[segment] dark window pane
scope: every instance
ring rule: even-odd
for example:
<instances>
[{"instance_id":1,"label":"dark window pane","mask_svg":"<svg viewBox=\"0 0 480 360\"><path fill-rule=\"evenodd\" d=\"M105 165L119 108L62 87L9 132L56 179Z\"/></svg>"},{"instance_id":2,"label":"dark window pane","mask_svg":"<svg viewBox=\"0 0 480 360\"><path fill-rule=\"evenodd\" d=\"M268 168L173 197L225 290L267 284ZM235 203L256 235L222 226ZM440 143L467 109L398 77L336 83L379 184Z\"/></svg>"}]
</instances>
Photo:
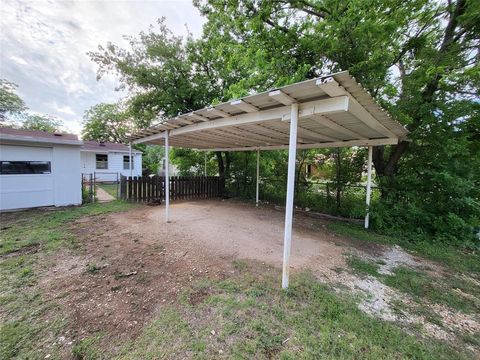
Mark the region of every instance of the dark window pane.
<instances>
[{"instance_id":1,"label":"dark window pane","mask_svg":"<svg viewBox=\"0 0 480 360\"><path fill-rule=\"evenodd\" d=\"M129 162L130 157L128 155L124 155L123 158L123 169L125 170L129 170L130 168L130 160ZM132 155L132 170L134 167L134 159Z\"/></svg>"},{"instance_id":2,"label":"dark window pane","mask_svg":"<svg viewBox=\"0 0 480 360\"><path fill-rule=\"evenodd\" d=\"M96 154L96 169L108 169L108 155L104 154Z\"/></svg>"},{"instance_id":3,"label":"dark window pane","mask_svg":"<svg viewBox=\"0 0 480 360\"><path fill-rule=\"evenodd\" d=\"M0 161L0 174L3 175L29 174L51 174L51 162L45 161Z\"/></svg>"}]
</instances>

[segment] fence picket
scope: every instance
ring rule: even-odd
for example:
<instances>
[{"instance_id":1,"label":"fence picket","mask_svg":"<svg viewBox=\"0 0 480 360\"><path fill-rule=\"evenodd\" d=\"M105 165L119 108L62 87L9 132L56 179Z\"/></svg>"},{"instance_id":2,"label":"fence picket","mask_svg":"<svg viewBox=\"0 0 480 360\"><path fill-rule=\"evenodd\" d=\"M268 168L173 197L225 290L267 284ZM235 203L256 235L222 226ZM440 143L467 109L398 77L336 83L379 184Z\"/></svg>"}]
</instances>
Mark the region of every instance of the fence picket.
<instances>
[{"instance_id":1,"label":"fence picket","mask_svg":"<svg viewBox=\"0 0 480 360\"><path fill-rule=\"evenodd\" d=\"M170 179L170 200L177 200L207 198L221 196L222 181L219 177L213 176L185 177L173 176ZM148 202L164 200L166 188L165 177L161 176L145 177L130 177L120 176L120 198L126 200L136 202Z\"/></svg>"}]
</instances>

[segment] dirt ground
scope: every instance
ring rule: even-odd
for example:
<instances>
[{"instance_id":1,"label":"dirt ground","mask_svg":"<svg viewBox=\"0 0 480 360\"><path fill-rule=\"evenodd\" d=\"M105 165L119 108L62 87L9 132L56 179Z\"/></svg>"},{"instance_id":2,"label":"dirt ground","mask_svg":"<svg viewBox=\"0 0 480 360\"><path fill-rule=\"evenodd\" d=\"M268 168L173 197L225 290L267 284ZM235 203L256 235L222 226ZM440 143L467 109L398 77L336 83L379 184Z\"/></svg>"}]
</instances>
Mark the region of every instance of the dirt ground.
<instances>
[{"instance_id":1,"label":"dirt ground","mask_svg":"<svg viewBox=\"0 0 480 360\"><path fill-rule=\"evenodd\" d=\"M224 278L235 272L233 261L237 259L250 259L277 267L282 266L284 219L283 212L268 208L256 208L249 204L218 200L175 202L171 207L171 223L165 223L164 207L143 207L122 213L85 218L71 225L82 243L81 250L62 250L53 256L45 255L39 283L50 299L62 304L67 311L72 327L59 339L67 357L75 341L99 331L109 335L105 338L129 339L139 333L143 327L163 305L176 301L179 293L193 281L203 278ZM295 216L290 266L292 272L308 268L322 281L341 285L353 291L368 294L359 306L367 312L388 320L399 320L397 315L389 308L389 301L402 296L373 279L360 278L350 273L336 271L346 266L346 253L354 252L366 257L381 257L385 260L381 270L387 272L398 263L414 264L418 261L399 249L353 241L333 234L326 229L326 223L304 216ZM453 332L457 327L471 327L471 332L480 331L479 322L469 317L458 318L447 312ZM428 331L435 337L449 339L454 335L433 325ZM401 321L425 321L417 316Z\"/></svg>"}]
</instances>

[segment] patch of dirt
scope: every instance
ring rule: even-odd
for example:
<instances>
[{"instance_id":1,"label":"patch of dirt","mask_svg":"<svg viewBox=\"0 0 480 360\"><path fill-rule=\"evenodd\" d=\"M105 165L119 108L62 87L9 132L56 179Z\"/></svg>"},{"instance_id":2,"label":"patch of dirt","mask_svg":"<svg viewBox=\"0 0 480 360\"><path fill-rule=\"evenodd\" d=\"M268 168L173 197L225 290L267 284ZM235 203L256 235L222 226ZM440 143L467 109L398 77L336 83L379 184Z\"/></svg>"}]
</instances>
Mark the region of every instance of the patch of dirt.
<instances>
[{"instance_id":1,"label":"patch of dirt","mask_svg":"<svg viewBox=\"0 0 480 360\"><path fill-rule=\"evenodd\" d=\"M0 255L0 259L4 259L18 256L36 253L38 252L40 248L40 244L32 244L30 245L21 247L20 249L17 249L6 254L4 254Z\"/></svg>"},{"instance_id":2,"label":"patch of dirt","mask_svg":"<svg viewBox=\"0 0 480 360\"><path fill-rule=\"evenodd\" d=\"M76 341L100 331L106 334L102 343L108 348L135 337L165 304L178 301L178 295L193 282L202 278L223 279L236 273L232 260L241 259L256 260L275 267L281 267L283 255L284 214L269 208L256 208L248 204L216 200L176 202L171 206L171 223L165 223L164 207L143 207L122 213L85 218L71 223L71 228L81 245L79 250L54 252L38 264L53 264L36 270L40 275L39 286L44 289L50 299L63 305L69 319L70 329L64 336L64 358L71 356L71 348ZM383 259L382 272L388 274L398 264L416 265L418 261L400 249L354 241L335 235L326 229L327 222L296 214L290 262L291 272L309 268L322 281L344 285L353 292L367 294L359 307L368 313L390 321L406 321L391 308L392 301L404 298L374 278L362 278L338 269L346 268L345 250L358 252L370 257ZM191 305L199 304L208 294L200 290L187 298ZM428 330L436 337L448 337L449 333L441 334L439 329ZM412 316L410 322L423 320Z\"/></svg>"}]
</instances>

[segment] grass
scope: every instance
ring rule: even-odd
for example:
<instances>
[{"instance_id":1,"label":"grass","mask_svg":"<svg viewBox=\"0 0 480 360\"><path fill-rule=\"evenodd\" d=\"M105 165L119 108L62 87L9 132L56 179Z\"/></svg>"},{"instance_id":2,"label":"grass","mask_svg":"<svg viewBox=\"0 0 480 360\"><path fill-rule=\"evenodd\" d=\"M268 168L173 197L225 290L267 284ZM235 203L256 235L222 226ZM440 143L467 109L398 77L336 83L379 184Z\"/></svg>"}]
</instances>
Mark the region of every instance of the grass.
<instances>
[{"instance_id":1,"label":"grass","mask_svg":"<svg viewBox=\"0 0 480 360\"><path fill-rule=\"evenodd\" d=\"M108 203L97 203L89 204L79 207L74 207L46 210L33 210L11 213L4 213L0 215L1 225L0 236L0 255L19 251L34 252L40 247L46 250L55 249L63 245L74 246L75 240L72 234L68 229L68 225L73 221L86 216L93 216L127 210L136 205L121 201L113 201Z\"/></svg>"},{"instance_id":2,"label":"grass","mask_svg":"<svg viewBox=\"0 0 480 360\"><path fill-rule=\"evenodd\" d=\"M369 275L375 277L386 285L410 295L419 305L423 306L425 299L430 303L444 305L456 310L466 313L480 313L480 286L467 279L456 276L440 277L434 277L424 272L416 270L403 266L395 268L392 275L383 275L378 272L379 263L362 259L351 254L347 259L347 263L352 271L361 275ZM432 313L427 316L432 317Z\"/></svg>"},{"instance_id":3,"label":"grass","mask_svg":"<svg viewBox=\"0 0 480 360\"><path fill-rule=\"evenodd\" d=\"M117 190L118 192L118 184L110 184L104 183L100 183L96 185L101 188L107 192L109 194L116 199L118 195Z\"/></svg>"},{"instance_id":4,"label":"grass","mask_svg":"<svg viewBox=\"0 0 480 360\"><path fill-rule=\"evenodd\" d=\"M370 230L366 230L362 227L357 225L336 222L328 224L328 229L342 236L353 238L368 242L391 245L400 245L405 249L431 260L438 262L456 272L461 272L480 273L480 254L472 253L467 253L461 249L442 244L438 244L423 242L411 242L406 240L378 234Z\"/></svg>"},{"instance_id":5,"label":"grass","mask_svg":"<svg viewBox=\"0 0 480 360\"><path fill-rule=\"evenodd\" d=\"M356 256L352 255L351 255L347 257L347 263L351 269L352 269L357 273L361 274L365 274L373 276L379 276L378 270L379 268L379 264L364 260Z\"/></svg>"},{"instance_id":6,"label":"grass","mask_svg":"<svg viewBox=\"0 0 480 360\"><path fill-rule=\"evenodd\" d=\"M162 308L158 317L149 324L137 339L123 346L118 358L123 359L191 358L202 359L220 358L239 359L253 358L260 359L274 358L283 359L399 359L405 358L424 359L468 359L468 355L438 341L421 339L405 333L393 324L370 317L359 310L354 300L337 294L319 282L309 273L293 274L290 288L286 291L279 288L280 276L278 270L268 270L253 275L251 267L241 271L241 275L225 280L208 280L195 284L183 294L184 301ZM198 293L202 294L200 303L191 299L198 299Z\"/></svg>"},{"instance_id":7,"label":"grass","mask_svg":"<svg viewBox=\"0 0 480 360\"><path fill-rule=\"evenodd\" d=\"M404 358L427 359L461 359L471 357L460 345L456 348L442 342L408 335L396 325L368 316L358 309L355 299L336 293L326 286L321 284L309 273L296 273L291 276L291 287L286 291L280 289L280 271L238 259L233 265L236 274L224 280L204 279L190 285L173 304L163 306L152 321L148 323L138 337L126 343L122 340L108 338L109 334L99 333L86 337L74 344L71 356L78 359L118 358L124 359L191 358L201 359L222 358L241 359L245 358L312 359L400 359ZM66 246L75 246L77 242L71 225L73 221L86 217L126 210L136 205L115 201L108 203L86 205L82 207L47 211L36 210L2 215L0 270L0 314L2 321L0 328L0 358L44 359L48 352L52 358L63 358L61 345L58 341L68 325L62 307L53 300L46 301L44 295L36 286L39 266L39 255ZM351 257L348 262L356 271L375 276L380 264ZM394 274L405 291L420 291L421 282L407 286L404 279L408 274ZM464 292L478 291L466 279L452 280ZM94 274L98 272L99 266L92 262L85 266L85 273ZM465 335L465 341L475 344L476 338ZM419 292L419 298L430 295ZM121 290L112 286L112 291Z\"/></svg>"},{"instance_id":8,"label":"grass","mask_svg":"<svg viewBox=\"0 0 480 360\"><path fill-rule=\"evenodd\" d=\"M43 252L53 251L62 246L76 246L76 240L73 234L71 225L72 221L88 216L94 216L114 212L126 210L133 206L126 203L116 201L111 203L99 204L90 204L84 206L50 210L33 210L1 214L0 265L0 314L2 321L0 328L0 359L18 358L25 359L42 359L47 355L39 350L48 348L49 354L54 354L60 346L57 340L67 323L62 314L61 307L53 301L46 301L41 290L36 287L37 282L38 256Z\"/></svg>"},{"instance_id":9,"label":"grass","mask_svg":"<svg viewBox=\"0 0 480 360\"><path fill-rule=\"evenodd\" d=\"M394 270L394 274L383 278L383 282L389 286L395 288L412 296L417 302L422 303L425 299L432 303L440 304L467 313L480 313L480 287L471 282L457 278L435 278L423 272L413 270L406 267L399 267ZM459 289L463 292L473 296L470 297L459 294L455 289Z\"/></svg>"}]
</instances>

